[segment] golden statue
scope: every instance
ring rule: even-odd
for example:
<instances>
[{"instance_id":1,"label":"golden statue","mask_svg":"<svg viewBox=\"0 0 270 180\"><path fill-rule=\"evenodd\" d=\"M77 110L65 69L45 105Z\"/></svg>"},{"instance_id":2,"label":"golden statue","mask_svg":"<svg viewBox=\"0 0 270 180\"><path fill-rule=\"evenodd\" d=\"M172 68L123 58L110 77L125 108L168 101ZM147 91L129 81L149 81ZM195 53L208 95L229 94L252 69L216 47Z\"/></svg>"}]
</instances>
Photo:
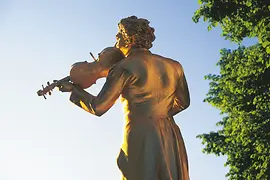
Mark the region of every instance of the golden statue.
<instances>
[{"instance_id":1,"label":"golden statue","mask_svg":"<svg viewBox=\"0 0 270 180\"><path fill-rule=\"evenodd\" d=\"M68 82L62 84L59 90L63 92L71 92L70 100L78 106L90 113L97 116L101 116L109 110L114 104L116 100L120 97L125 106L125 121L124 140L117 161L118 166L123 175L123 180L189 180L188 161L186 150L179 127L175 122L173 116L187 108L190 103L189 92L182 65L177 61L153 53L148 50L152 47L152 43L155 39L154 28L150 27L148 20L132 16L122 19L118 24L118 33L116 36L117 41L115 47L121 50L124 54L124 58L113 66L109 71L104 86L98 95L94 96L78 86Z\"/></svg>"}]
</instances>

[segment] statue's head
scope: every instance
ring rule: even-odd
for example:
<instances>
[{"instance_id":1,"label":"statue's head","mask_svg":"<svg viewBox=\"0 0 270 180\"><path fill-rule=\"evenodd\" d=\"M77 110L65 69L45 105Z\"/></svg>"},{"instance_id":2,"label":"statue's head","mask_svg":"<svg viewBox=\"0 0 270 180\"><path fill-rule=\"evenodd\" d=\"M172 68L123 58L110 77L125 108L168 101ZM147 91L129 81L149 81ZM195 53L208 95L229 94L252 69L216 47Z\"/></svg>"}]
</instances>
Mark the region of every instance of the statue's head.
<instances>
[{"instance_id":1,"label":"statue's head","mask_svg":"<svg viewBox=\"0 0 270 180\"><path fill-rule=\"evenodd\" d=\"M139 18L135 17L137 16L132 16L125 18L121 19L119 23L118 24L118 33L116 36L117 40L116 47L120 49L125 51L125 48L135 47L140 48L144 48L149 49L152 47L152 43L155 39L154 30L155 32L154 28L150 27L149 24L150 23L147 19Z\"/></svg>"}]
</instances>

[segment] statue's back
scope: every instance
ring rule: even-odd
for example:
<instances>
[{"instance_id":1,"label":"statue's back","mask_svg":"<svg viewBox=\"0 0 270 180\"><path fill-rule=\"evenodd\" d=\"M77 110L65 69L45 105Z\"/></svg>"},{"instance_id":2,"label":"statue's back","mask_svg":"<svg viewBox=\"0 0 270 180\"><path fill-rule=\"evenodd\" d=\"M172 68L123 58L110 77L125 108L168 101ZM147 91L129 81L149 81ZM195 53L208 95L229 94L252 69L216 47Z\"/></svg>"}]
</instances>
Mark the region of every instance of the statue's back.
<instances>
[{"instance_id":1,"label":"statue's back","mask_svg":"<svg viewBox=\"0 0 270 180\"><path fill-rule=\"evenodd\" d=\"M153 54L148 51L138 50L138 52L134 52L122 63L122 67L128 71L133 76L133 80L129 83L123 92L122 97L127 100L128 109L130 110L130 113L151 116L166 116L172 107L175 95L174 94L177 87L179 74L181 70L179 63L171 59L167 58L154 54Z\"/></svg>"}]
</instances>

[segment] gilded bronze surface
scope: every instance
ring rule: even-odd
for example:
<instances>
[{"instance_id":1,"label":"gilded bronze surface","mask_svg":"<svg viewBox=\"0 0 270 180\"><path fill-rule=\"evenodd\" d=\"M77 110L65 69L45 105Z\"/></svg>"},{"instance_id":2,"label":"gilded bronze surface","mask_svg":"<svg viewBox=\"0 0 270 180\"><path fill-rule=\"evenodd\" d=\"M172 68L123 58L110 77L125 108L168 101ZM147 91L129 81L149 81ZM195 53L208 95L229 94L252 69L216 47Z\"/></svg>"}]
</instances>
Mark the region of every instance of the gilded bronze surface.
<instances>
[{"instance_id":1,"label":"gilded bronze surface","mask_svg":"<svg viewBox=\"0 0 270 180\"><path fill-rule=\"evenodd\" d=\"M92 95L81 88L66 84L67 91L71 91L70 100L77 105L93 115L101 116L109 110L114 104L116 100L120 97L125 109L125 123L124 140L117 161L118 166L123 175L123 179L130 180L189 180L188 163L187 155L184 143L179 127L175 122L173 116L187 108L190 103L188 87L182 65L178 61L155 54L149 50L152 46L152 42L155 40L154 29L149 26L149 21L132 16L121 20L118 25L119 29L116 46L125 54L125 58L119 62L110 70L103 88L97 96Z\"/></svg>"}]
</instances>

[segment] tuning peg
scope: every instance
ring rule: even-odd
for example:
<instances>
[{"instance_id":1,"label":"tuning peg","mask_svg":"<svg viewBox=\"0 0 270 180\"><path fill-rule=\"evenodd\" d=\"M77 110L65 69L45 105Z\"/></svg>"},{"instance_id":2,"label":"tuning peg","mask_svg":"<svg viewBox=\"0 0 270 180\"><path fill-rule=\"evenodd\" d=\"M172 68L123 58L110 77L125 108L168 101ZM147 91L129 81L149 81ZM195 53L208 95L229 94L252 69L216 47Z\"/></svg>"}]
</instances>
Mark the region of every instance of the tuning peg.
<instances>
[{"instance_id":1,"label":"tuning peg","mask_svg":"<svg viewBox=\"0 0 270 180\"><path fill-rule=\"evenodd\" d=\"M43 96L46 101L46 97L44 93ZM45 89L43 85L42 84L43 91Z\"/></svg>"},{"instance_id":2,"label":"tuning peg","mask_svg":"<svg viewBox=\"0 0 270 180\"><path fill-rule=\"evenodd\" d=\"M49 87L51 85L49 81L48 80L47 84ZM48 93L49 95L53 94L50 92L52 91L51 89Z\"/></svg>"}]
</instances>

